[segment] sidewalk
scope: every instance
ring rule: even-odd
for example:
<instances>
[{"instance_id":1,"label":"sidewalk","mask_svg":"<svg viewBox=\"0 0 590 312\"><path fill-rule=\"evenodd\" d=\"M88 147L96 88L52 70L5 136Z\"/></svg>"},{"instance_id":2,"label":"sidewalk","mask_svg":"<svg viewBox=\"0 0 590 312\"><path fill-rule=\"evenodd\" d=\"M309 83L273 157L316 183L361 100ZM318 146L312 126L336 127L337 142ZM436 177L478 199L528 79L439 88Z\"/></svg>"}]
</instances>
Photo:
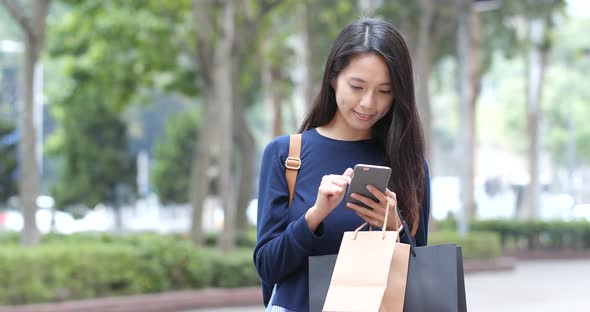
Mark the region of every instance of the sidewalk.
<instances>
[{"instance_id":1,"label":"sidewalk","mask_svg":"<svg viewBox=\"0 0 590 312\"><path fill-rule=\"evenodd\" d=\"M542 260L520 261L515 270L511 272L479 273L466 276L466 286L467 306L470 311L484 312L501 311L505 312L528 311L543 312L566 311L590 311L590 303L588 299L588 281L590 281L590 260L581 260Z\"/></svg>"},{"instance_id":2,"label":"sidewalk","mask_svg":"<svg viewBox=\"0 0 590 312\"><path fill-rule=\"evenodd\" d=\"M191 290L168 292L157 294L101 298L58 303L36 304L13 306L0 306L0 312L76 312L80 311L87 312L174 312L193 309L197 307L205 308L259 305L262 301L261 291L259 287L245 287L247 288Z\"/></svg>"},{"instance_id":3,"label":"sidewalk","mask_svg":"<svg viewBox=\"0 0 590 312\"><path fill-rule=\"evenodd\" d=\"M541 312L572 311L579 312L590 311L590 304L588 300L587 283L590 279L590 260L536 260L532 261L520 261L514 271L502 272L489 272L470 274L465 276L467 304L468 311L485 312L515 312L530 311ZM262 305L256 306L244 306L232 308L212 309L198 309L182 312L260 312L265 310Z\"/></svg>"}]
</instances>

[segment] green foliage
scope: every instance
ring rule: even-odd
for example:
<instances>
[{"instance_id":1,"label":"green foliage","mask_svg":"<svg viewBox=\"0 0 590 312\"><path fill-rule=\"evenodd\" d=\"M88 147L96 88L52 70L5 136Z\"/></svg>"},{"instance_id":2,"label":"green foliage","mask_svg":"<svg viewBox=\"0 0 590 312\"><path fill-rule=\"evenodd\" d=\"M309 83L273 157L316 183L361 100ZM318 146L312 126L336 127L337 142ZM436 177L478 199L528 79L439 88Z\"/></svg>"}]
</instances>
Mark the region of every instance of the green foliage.
<instances>
[{"instance_id":1,"label":"green foliage","mask_svg":"<svg viewBox=\"0 0 590 312\"><path fill-rule=\"evenodd\" d=\"M462 252L464 259L493 259L502 256L502 250L498 233L491 232L472 232L464 237L459 237L455 231L439 231L430 234L428 245L438 245L452 243L456 243L457 245L462 247Z\"/></svg>"},{"instance_id":2,"label":"green foliage","mask_svg":"<svg viewBox=\"0 0 590 312\"><path fill-rule=\"evenodd\" d=\"M171 117L164 134L157 140L154 152L155 163L152 169L153 184L161 202L166 202L183 203L188 202L188 197L190 180L190 176L192 157L196 142L199 119L199 115L197 111L190 113L184 113L175 117Z\"/></svg>"},{"instance_id":3,"label":"green foliage","mask_svg":"<svg viewBox=\"0 0 590 312\"><path fill-rule=\"evenodd\" d=\"M48 31L48 48L50 56L70 59L70 76L76 81L89 80L109 98L114 107L121 109L128 105L133 98L137 96L141 87L160 87L164 89L179 90L186 94L196 94L195 72L190 70L192 67L182 63L180 45L177 39L188 35L185 23L190 14L189 1L178 1L164 2L154 1L101 1L96 3L75 1L62 1L69 7L64 16L50 23Z\"/></svg>"},{"instance_id":4,"label":"green foliage","mask_svg":"<svg viewBox=\"0 0 590 312\"><path fill-rule=\"evenodd\" d=\"M313 82L320 82L323 71L330 47L338 34L344 27L356 19L360 17L356 1L309 1L309 15L310 44L312 59L313 77Z\"/></svg>"},{"instance_id":5,"label":"green foliage","mask_svg":"<svg viewBox=\"0 0 590 312\"><path fill-rule=\"evenodd\" d=\"M240 249L231 254L223 254L213 248L196 249L185 236L177 235L137 234L121 236L95 233L85 233L72 235L45 235L40 246L27 249L18 247L9 237L7 242L0 238L0 272L3 277L0 281L0 304L15 304L64 300L156 292L180 289L212 287L233 287L258 285L259 281L252 262L252 248Z\"/></svg>"},{"instance_id":6,"label":"green foliage","mask_svg":"<svg viewBox=\"0 0 590 312\"><path fill-rule=\"evenodd\" d=\"M0 245L17 245L19 242L20 233L18 232L11 232L1 231L0 234Z\"/></svg>"},{"instance_id":7,"label":"green foliage","mask_svg":"<svg viewBox=\"0 0 590 312\"><path fill-rule=\"evenodd\" d=\"M49 150L62 159L64 164L59 184L53 188L59 206L80 203L90 206L102 201L117 201L122 189L131 189L135 167L127 153L126 126L120 118L120 113L134 101L146 102L151 92L141 92L147 89L159 89L165 92L179 92L191 96L197 95L197 75L191 59L195 50L190 1L112 1L86 2L63 0L59 2L63 12L49 21L47 43L49 55L58 69L56 75L61 83L52 85L50 93L53 114L59 125L55 134L49 140ZM178 176L186 176L189 169Z\"/></svg>"},{"instance_id":8,"label":"green foliage","mask_svg":"<svg viewBox=\"0 0 590 312\"><path fill-rule=\"evenodd\" d=\"M545 248L554 249L590 249L590 222L586 221L542 221L504 220L472 220L470 223L470 229L474 232L492 232L499 235L501 245L503 249L541 249ZM456 230L456 221L451 219L437 223L437 228L444 232Z\"/></svg>"},{"instance_id":9,"label":"green foliage","mask_svg":"<svg viewBox=\"0 0 590 312\"><path fill-rule=\"evenodd\" d=\"M141 260L138 265L141 277L139 282L144 292L164 291L170 289L202 288L210 285L213 277L213 262L209 261L204 253L194 248L188 240L177 240L172 237L155 237L149 237L136 239L134 245L137 249Z\"/></svg>"},{"instance_id":10,"label":"green foliage","mask_svg":"<svg viewBox=\"0 0 590 312\"><path fill-rule=\"evenodd\" d=\"M54 104L63 110L63 114L58 117L60 128L57 135L61 135L62 141L54 147L53 154L62 157L63 161L60 178L53 191L57 207L81 204L92 207L101 202L116 203L122 201L121 188L133 189L136 166L133 158L128 152L126 126L117 113L109 109L108 101L100 91L85 83L74 90L73 94Z\"/></svg>"},{"instance_id":11,"label":"green foliage","mask_svg":"<svg viewBox=\"0 0 590 312\"><path fill-rule=\"evenodd\" d=\"M540 221L515 221L493 220L491 221L481 221L473 224L472 228L477 231L492 231L499 234L504 247L535 249L550 248L572 248L577 249L586 248L590 248L590 222L584 221L567 222L559 221L550 222Z\"/></svg>"},{"instance_id":12,"label":"green foliage","mask_svg":"<svg viewBox=\"0 0 590 312\"><path fill-rule=\"evenodd\" d=\"M590 162L590 126L584 118L590 113L587 103L590 98L590 90L586 87L585 76L590 68L590 58L583 53L584 49L590 45L590 40L586 39L585 30L590 24L590 19L564 19L554 33L555 37L555 48L550 52L542 96L542 104L543 126L542 133L544 148L548 150L553 161L559 166L567 165L569 161L567 152L571 140L575 143L576 153L575 157L579 164ZM528 150L527 137L525 67L523 58L508 60L497 55L489 77L492 83L496 86L497 102L495 106L499 114L503 117L495 134L495 142L510 147L514 151L524 154ZM490 118L488 113L485 117Z\"/></svg>"},{"instance_id":13,"label":"green foliage","mask_svg":"<svg viewBox=\"0 0 590 312\"><path fill-rule=\"evenodd\" d=\"M17 168L18 164L17 157L17 140L13 138L15 134L16 129L13 123L0 119L0 203L4 202L12 196L17 194Z\"/></svg>"},{"instance_id":14,"label":"green foliage","mask_svg":"<svg viewBox=\"0 0 590 312\"><path fill-rule=\"evenodd\" d=\"M251 252L246 252L252 249L248 249L230 256L216 252L209 252L210 261L216 264L213 268L213 277L212 284L221 287L229 288L234 287L238 287L246 285L257 285L260 281L256 271L253 265Z\"/></svg>"},{"instance_id":15,"label":"green foliage","mask_svg":"<svg viewBox=\"0 0 590 312\"><path fill-rule=\"evenodd\" d=\"M27 249L16 247L5 247L0 254L0 273L3 277L0 282L0 302L6 304L17 304L59 300L71 298L89 298L108 295L139 293L139 288L136 281L138 272L134 264L136 257L133 250L129 247L121 246L79 245L74 249L66 246L52 245L48 245Z\"/></svg>"}]
</instances>

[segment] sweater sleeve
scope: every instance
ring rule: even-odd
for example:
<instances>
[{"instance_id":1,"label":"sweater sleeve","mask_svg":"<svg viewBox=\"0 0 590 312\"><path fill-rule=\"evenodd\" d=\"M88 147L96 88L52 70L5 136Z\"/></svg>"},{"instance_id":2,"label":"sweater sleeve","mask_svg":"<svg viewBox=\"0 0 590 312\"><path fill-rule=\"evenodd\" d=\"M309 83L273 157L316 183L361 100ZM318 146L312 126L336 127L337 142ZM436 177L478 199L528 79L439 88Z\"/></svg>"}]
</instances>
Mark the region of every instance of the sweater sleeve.
<instances>
[{"instance_id":1,"label":"sweater sleeve","mask_svg":"<svg viewBox=\"0 0 590 312\"><path fill-rule=\"evenodd\" d=\"M427 163L425 161L425 187L422 205L420 212L420 221L418 229L415 236L415 241L417 246L426 246L428 239L428 231L430 212L430 185L429 168Z\"/></svg>"},{"instance_id":2,"label":"sweater sleeve","mask_svg":"<svg viewBox=\"0 0 590 312\"><path fill-rule=\"evenodd\" d=\"M319 226L315 233L311 232L303 216L290 222L289 216L288 197L289 199L288 189L285 177L285 167L283 162L287 155L289 136L276 138L265 149L262 159L259 181L259 187L257 221L257 241L254 252L254 263L260 278L267 289L263 288L266 302L268 290L273 285L290 274L298 270L310 254L316 241L320 239L323 234L323 225Z\"/></svg>"}]
</instances>

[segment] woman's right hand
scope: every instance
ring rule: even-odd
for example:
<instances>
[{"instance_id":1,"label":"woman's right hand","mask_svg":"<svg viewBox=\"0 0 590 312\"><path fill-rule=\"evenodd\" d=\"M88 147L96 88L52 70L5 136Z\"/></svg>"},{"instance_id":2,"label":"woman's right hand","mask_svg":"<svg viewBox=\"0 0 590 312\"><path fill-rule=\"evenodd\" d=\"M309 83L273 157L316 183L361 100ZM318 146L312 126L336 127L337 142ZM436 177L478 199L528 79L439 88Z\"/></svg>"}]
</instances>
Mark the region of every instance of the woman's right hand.
<instances>
[{"instance_id":1,"label":"woman's right hand","mask_svg":"<svg viewBox=\"0 0 590 312\"><path fill-rule=\"evenodd\" d=\"M342 201L346 191L347 187L351 180L353 173L353 169L349 168L341 175L328 175L324 176L318 189L318 193L315 204L306 213L305 218L311 231L314 232L325 217L331 213Z\"/></svg>"}]
</instances>

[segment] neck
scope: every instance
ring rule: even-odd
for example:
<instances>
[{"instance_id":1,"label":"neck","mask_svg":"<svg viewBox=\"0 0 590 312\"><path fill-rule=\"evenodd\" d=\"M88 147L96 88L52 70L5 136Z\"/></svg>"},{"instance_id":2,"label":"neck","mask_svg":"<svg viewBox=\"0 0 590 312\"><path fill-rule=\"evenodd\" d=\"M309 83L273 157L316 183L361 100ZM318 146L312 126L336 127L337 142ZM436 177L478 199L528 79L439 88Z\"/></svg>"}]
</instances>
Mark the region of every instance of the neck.
<instances>
[{"instance_id":1,"label":"neck","mask_svg":"<svg viewBox=\"0 0 590 312\"><path fill-rule=\"evenodd\" d=\"M348 141L353 141L366 140L371 138L371 129L365 130L358 130L350 128L344 120L342 120L340 114L337 112L332 120L327 124L317 127L316 130L322 135L329 138L337 140Z\"/></svg>"}]
</instances>

